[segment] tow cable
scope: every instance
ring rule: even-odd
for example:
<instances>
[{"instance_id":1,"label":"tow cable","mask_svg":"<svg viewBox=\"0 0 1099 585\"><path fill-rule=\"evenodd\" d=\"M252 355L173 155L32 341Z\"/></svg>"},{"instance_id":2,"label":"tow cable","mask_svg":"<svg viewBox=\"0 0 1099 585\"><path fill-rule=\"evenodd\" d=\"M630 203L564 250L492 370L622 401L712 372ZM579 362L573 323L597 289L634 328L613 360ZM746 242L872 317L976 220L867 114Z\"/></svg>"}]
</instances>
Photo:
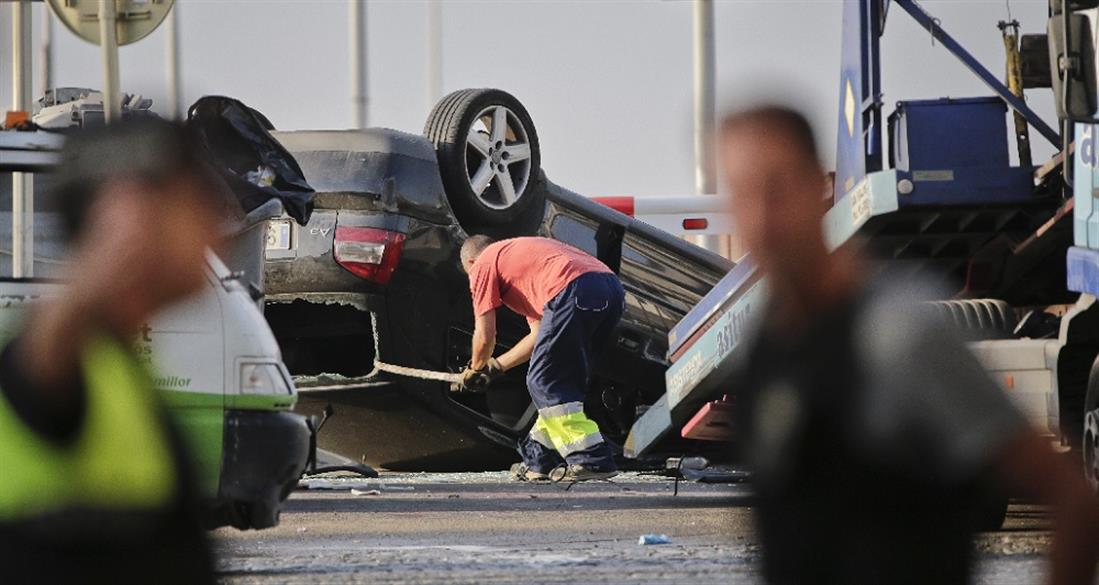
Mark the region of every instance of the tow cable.
<instances>
[{"instance_id":1,"label":"tow cable","mask_svg":"<svg viewBox=\"0 0 1099 585\"><path fill-rule=\"evenodd\" d=\"M375 361L374 366L375 370L402 376L453 383L459 383L461 380L461 374L457 373L428 370L394 365L378 361Z\"/></svg>"},{"instance_id":2,"label":"tow cable","mask_svg":"<svg viewBox=\"0 0 1099 585\"><path fill-rule=\"evenodd\" d=\"M460 383L462 376L458 373L420 369L385 363L379 360L380 351L379 337L377 323L377 318L374 312L370 311L371 322L375 353L374 366L374 373L382 371L401 376L447 382L454 384Z\"/></svg>"},{"instance_id":3,"label":"tow cable","mask_svg":"<svg viewBox=\"0 0 1099 585\"><path fill-rule=\"evenodd\" d=\"M380 350L379 337L377 323L377 318L374 312L370 311L370 316L374 347L373 370L362 378L368 380L375 377L379 372L383 372L406 377L446 382L453 384L460 384L462 377L460 373L422 369L396 365L383 362L379 360ZM356 384L335 384L331 385L308 387L308 391L318 391L348 389Z\"/></svg>"}]
</instances>

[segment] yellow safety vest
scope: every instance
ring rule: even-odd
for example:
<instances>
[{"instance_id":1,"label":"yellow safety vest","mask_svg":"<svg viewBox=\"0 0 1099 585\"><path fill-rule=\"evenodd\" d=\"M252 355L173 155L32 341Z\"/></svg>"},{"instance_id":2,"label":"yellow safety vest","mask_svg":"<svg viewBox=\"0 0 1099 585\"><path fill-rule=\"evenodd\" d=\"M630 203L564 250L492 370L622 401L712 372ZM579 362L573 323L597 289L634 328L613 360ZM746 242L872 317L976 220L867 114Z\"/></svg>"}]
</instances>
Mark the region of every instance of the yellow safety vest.
<instances>
[{"instance_id":1,"label":"yellow safety vest","mask_svg":"<svg viewBox=\"0 0 1099 585\"><path fill-rule=\"evenodd\" d=\"M0 523L31 519L37 516L74 509L133 511L156 510L169 504L178 494L178 470L148 374L121 343L111 338L99 337L88 343L82 355L86 400L84 417L76 439L61 445L42 439L16 415L4 394L0 392Z\"/></svg>"}]
</instances>

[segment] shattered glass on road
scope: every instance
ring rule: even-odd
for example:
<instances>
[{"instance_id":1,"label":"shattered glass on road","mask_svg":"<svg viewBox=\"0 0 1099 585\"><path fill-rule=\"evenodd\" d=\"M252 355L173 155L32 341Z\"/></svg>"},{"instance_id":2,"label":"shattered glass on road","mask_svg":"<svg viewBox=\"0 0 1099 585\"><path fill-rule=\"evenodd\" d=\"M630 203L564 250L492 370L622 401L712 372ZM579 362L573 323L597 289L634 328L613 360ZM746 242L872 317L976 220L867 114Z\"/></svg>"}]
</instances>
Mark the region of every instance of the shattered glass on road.
<instances>
[{"instance_id":1,"label":"shattered glass on road","mask_svg":"<svg viewBox=\"0 0 1099 585\"><path fill-rule=\"evenodd\" d=\"M680 483L678 496L673 496L673 480L649 474L625 473L612 481L577 484L567 491L560 485L509 482L506 472L487 473L383 473L379 480L333 475L304 480L312 489L296 491L288 502L279 528L255 532L218 530L219 571L225 584L307 583L560 583L595 582L622 583L762 583L756 567L759 551L752 533L748 486ZM982 560L977 583L1030 584L1043 575L1042 554L1048 546L1048 515L1034 506L1012 506L1007 530L982 536L977 547ZM658 546L638 546L640 534L667 534L672 543Z\"/></svg>"}]
</instances>

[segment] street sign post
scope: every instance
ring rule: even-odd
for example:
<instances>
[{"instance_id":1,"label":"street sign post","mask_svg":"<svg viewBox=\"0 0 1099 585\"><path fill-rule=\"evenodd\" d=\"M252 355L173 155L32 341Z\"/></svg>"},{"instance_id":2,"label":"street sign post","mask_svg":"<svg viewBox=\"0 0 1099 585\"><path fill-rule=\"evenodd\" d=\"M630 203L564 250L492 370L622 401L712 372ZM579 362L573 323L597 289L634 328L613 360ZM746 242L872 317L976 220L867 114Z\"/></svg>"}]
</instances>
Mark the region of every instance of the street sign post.
<instances>
[{"instance_id":1,"label":"street sign post","mask_svg":"<svg viewBox=\"0 0 1099 585\"><path fill-rule=\"evenodd\" d=\"M151 34L165 19L174 5L174 0L48 0L51 9L61 22L76 35L91 43L100 45L104 72L104 112L107 123L116 121L120 115L121 97L118 67L118 47L137 41Z\"/></svg>"}]
</instances>

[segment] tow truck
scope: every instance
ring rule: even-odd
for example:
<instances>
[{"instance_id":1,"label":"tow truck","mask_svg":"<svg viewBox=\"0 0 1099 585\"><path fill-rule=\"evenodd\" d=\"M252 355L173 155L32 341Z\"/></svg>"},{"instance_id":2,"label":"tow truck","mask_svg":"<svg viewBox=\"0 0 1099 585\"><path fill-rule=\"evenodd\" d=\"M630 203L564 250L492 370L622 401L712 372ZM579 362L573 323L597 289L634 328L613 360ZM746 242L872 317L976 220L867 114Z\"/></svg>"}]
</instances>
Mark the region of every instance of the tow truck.
<instances>
[{"instance_id":1,"label":"tow truck","mask_svg":"<svg viewBox=\"0 0 1099 585\"><path fill-rule=\"evenodd\" d=\"M1099 492L1099 290L1099 207L1094 198L1099 181L1095 140L1098 136L1096 38L1099 34L1099 1L1050 0L1046 32L1020 35L1018 22L999 22L1007 54L1007 84L973 57L930 12L913 0L846 0L843 4L843 39L833 204L825 218L826 237L833 248L856 241L896 274L937 281L951 294L933 305L969 339L969 346L1035 426L1067 454L1080 457L1089 482ZM724 383L737 358L745 323L766 297L766 286L748 257L733 270L670 331L666 394L635 421L624 448L626 457L645 459L703 451L732 437L735 389ZM935 39L935 50L947 50L990 89L990 96L897 101L888 118L881 88L880 42L890 15L899 11L909 16ZM1049 125L1026 104L1024 91L1051 88L1056 99L1059 122ZM1052 144L1058 153L1042 165L1032 164L1030 133ZM1009 111L1018 164L1011 163L1008 125Z\"/></svg>"}]
</instances>

